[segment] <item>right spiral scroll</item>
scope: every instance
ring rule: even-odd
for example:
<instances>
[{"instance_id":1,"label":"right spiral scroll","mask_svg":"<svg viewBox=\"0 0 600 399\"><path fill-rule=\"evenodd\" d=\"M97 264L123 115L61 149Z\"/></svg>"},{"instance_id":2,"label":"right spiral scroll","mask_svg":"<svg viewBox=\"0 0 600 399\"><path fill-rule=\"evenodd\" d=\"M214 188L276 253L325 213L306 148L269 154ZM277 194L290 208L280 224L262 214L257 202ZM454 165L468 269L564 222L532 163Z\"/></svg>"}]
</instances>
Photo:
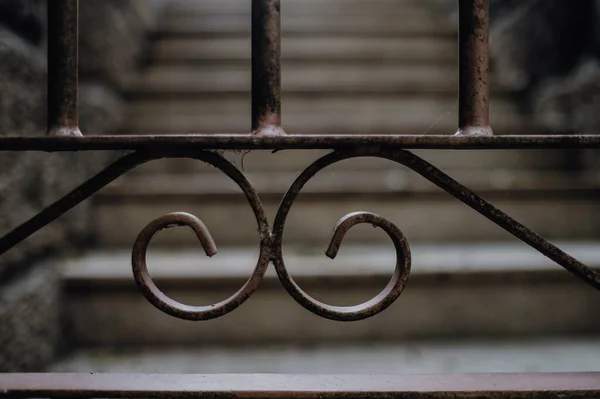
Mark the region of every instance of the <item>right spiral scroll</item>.
<instances>
[{"instance_id":1,"label":"right spiral scroll","mask_svg":"<svg viewBox=\"0 0 600 399\"><path fill-rule=\"evenodd\" d=\"M332 306L318 301L307 294L299 287L287 271L283 258L282 242L286 220L293 203L305 184L321 170L343 160L362 157L372 157L390 160L405 166L422 176L516 237L580 278L593 287L600 291L600 273L577 260L494 206L435 167L412 153L404 150L383 149L376 147L366 147L358 149L335 151L319 159L302 172L288 190L281 203L273 227L273 262L281 283L296 301L310 311L320 316L337 321L355 321L374 316L389 307L400 295L408 279L411 267L411 255L407 242L402 233L393 223L375 214L364 212L353 213L342 218L336 227L326 254L332 258L336 255L346 232L355 225L361 223L369 223L384 230L394 243L397 255L396 269L394 275L384 290L374 298L360 305L346 307Z\"/></svg>"}]
</instances>

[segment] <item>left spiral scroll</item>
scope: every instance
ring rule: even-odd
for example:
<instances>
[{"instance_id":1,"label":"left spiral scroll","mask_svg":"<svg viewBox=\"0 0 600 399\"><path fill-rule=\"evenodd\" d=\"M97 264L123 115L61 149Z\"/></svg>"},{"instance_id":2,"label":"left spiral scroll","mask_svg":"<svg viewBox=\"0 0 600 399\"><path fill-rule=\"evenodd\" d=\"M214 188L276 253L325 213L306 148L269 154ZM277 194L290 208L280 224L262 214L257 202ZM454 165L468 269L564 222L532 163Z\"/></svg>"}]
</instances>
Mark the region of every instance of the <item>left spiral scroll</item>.
<instances>
[{"instance_id":1,"label":"left spiral scroll","mask_svg":"<svg viewBox=\"0 0 600 399\"><path fill-rule=\"evenodd\" d=\"M159 232L167 228L178 226L186 226L192 229L198 238L207 256L212 257L217 253L217 247L209 231L202 221L194 215L180 212L164 215L149 223L140 233L135 241L132 253L132 269L136 283L140 291L151 304L166 314L181 319L193 321L209 320L223 316L234 310L242 304L255 292L263 278L270 261L269 242L270 232L268 226L268 222L258 195L241 172L222 157L214 153L206 152L187 157L208 163L220 170L237 183L244 193L256 217L260 239L260 255L256 266L252 274L240 290L228 298L218 303L204 306L192 306L180 303L169 297L160 290L153 281L146 264L146 256L148 247L153 237Z\"/></svg>"},{"instance_id":2,"label":"left spiral scroll","mask_svg":"<svg viewBox=\"0 0 600 399\"><path fill-rule=\"evenodd\" d=\"M180 213L166 215L149 224L142 232L135 243L132 258L133 272L139 288L149 301L160 310L175 317L190 320L208 320L222 316L237 308L251 296L262 280L267 269L271 258L271 234L262 203L258 195L244 175L233 165L216 152L165 148L158 150L143 150L131 153L121 158L31 218L0 238L0 256L103 188L116 179L139 166L155 160L180 158L195 159L211 165L221 171L230 178L241 188L253 211L256 219L260 238L260 252L257 264L251 276L239 291L226 300L213 305L202 307L189 306L176 302L162 293L153 282L146 267L146 252L152 237L162 229L172 226L189 226L195 231L207 254L212 257L216 252L216 247L208 231L199 219L192 215Z\"/></svg>"},{"instance_id":3,"label":"left spiral scroll","mask_svg":"<svg viewBox=\"0 0 600 399\"><path fill-rule=\"evenodd\" d=\"M172 316L188 320L208 320L222 316L236 309L252 295L262 280L271 260L271 234L266 216L260 198L249 182L237 168L217 153L190 149L175 149L166 148L158 150L141 150L124 156L31 218L0 238L0 256L103 188L116 179L139 166L155 160L179 158L195 159L211 165L221 171L230 178L241 188L253 211L256 219L260 238L260 255L253 273L240 290L229 298L216 304L203 307L188 306L177 302L163 294L152 281L146 266L146 252L152 238L158 231L170 226L185 225L191 227L196 233L208 255L212 257L216 252L216 246L206 228L199 219L192 215L179 213L166 215L149 224L142 232L136 241L132 257L133 272L139 288L146 297L155 307Z\"/></svg>"}]
</instances>

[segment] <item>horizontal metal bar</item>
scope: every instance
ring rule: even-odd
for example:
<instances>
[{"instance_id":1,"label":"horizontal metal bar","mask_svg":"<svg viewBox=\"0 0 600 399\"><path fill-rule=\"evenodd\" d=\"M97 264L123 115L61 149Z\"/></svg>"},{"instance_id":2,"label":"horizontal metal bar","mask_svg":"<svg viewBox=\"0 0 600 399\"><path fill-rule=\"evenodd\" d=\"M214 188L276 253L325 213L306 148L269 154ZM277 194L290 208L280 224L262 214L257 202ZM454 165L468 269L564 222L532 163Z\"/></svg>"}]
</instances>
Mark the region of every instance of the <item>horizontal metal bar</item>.
<instances>
[{"instance_id":1,"label":"horizontal metal bar","mask_svg":"<svg viewBox=\"0 0 600 399\"><path fill-rule=\"evenodd\" d=\"M581 148L600 149L600 135L537 135L485 136L467 137L440 135L290 135L279 137L256 137L246 134L194 134L190 135L138 135L67 137L26 137L16 136L0 137L0 151L41 151L45 152L111 150L158 150L179 148L203 150L274 150L309 149L347 149L368 146L378 146L399 149L444 149L467 150L506 149L564 149Z\"/></svg>"},{"instance_id":2,"label":"horizontal metal bar","mask_svg":"<svg viewBox=\"0 0 600 399\"><path fill-rule=\"evenodd\" d=\"M600 397L600 373L493 374L393 375L276 375L263 374L233 375L183 375L101 374L88 373L84 374L0 374L0 397L13 398L35 397L58 398L91 398L95 397L128 398L256 398L373 398L499 398L585 398Z\"/></svg>"}]
</instances>

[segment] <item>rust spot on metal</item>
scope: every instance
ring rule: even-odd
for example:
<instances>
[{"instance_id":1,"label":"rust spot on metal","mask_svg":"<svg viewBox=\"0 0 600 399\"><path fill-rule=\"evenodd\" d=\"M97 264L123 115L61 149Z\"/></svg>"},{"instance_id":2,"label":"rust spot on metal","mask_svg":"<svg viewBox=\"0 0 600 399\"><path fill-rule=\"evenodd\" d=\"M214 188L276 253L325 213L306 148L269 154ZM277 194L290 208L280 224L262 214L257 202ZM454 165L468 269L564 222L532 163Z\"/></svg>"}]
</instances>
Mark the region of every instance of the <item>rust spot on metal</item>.
<instances>
[{"instance_id":1,"label":"rust spot on metal","mask_svg":"<svg viewBox=\"0 0 600 399\"><path fill-rule=\"evenodd\" d=\"M49 0L48 5L48 136L63 136L78 137L82 136L78 126L78 0Z\"/></svg>"},{"instance_id":2,"label":"rust spot on metal","mask_svg":"<svg viewBox=\"0 0 600 399\"><path fill-rule=\"evenodd\" d=\"M489 120L489 89L488 85L489 69L489 0L459 0L459 129L456 135L463 136L489 136L493 135Z\"/></svg>"},{"instance_id":3,"label":"rust spot on metal","mask_svg":"<svg viewBox=\"0 0 600 399\"><path fill-rule=\"evenodd\" d=\"M282 136L286 133L281 126L281 31L280 0L252 0L252 134L258 136Z\"/></svg>"}]
</instances>

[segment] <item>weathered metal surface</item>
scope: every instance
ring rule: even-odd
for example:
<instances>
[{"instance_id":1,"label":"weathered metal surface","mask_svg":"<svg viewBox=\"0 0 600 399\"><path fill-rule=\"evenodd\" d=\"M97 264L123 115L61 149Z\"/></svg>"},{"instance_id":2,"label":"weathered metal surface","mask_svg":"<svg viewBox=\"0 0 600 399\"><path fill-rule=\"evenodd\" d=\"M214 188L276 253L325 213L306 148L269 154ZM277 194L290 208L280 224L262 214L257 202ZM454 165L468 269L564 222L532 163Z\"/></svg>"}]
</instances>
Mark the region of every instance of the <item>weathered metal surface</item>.
<instances>
[{"instance_id":1,"label":"weathered metal surface","mask_svg":"<svg viewBox=\"0 0 600 399\"><path fill-rule=\"evenodd\" d=\"M103 374L86 373L82 374L0 374L0 397L11 398L41 397L48 398L233 398L293 398L314 399L329 398L360 399L369 398L392 399L448 399L452 398L491 399L509 398L514 399L587 399L600 397L600 373L499 374L361 375L320 375L242 374L185 375Z\"/></svg>"},{"instance_id":2,"label":"weathered metal surface","mask_svg":"<svg viewBox=\"0 0 600 399\"><path fill-rule=\"evenodd\" d=\"M493 134L489 121L489 88L488 84L489 66L489 0L459 0L459 126L458 135L474 136L479 135L489 136Z\"/></svg>"},{"instance_id":3,"label":"weathered metal surface","mask_svg":"<svg viewBox=\"0 0 600 399\"><path fill-rule=\"evenodd\" d=\"M281 204L275 220L273 229L276 248L276 255L273 260L276 269L282 283L293 298L308 310L323 317L341 321L349 321L358 320L372 316L387 308L401 293L410 271L410 253L407 245L405 249L400 247L397 242L404 239L401 232L391 223L380 217L368 217L366 213L360 213L349 217L363 222L367 220L375 226L382 227L388 234L396 246L397 256L396 273L387 288L375 298L361 305L354 307L336 307L321 303L308 295L297 285L287 271L283 260L282 245L285 222L288 213L296 197L304 185L317 173L325 167L343 160L359 157L374 157L392 160L408 167L458 199L484 216L600 291L600 273L586 266L495 207L430 164L409 152L401 150L363 148L357 150L337 151L318 160L301 174L287 192ZM328 251L328 255L335 255L342 236L337 226ZM398 273L402 274L400 280L396 278ZM350 223L345 228L351 227L355 223Z\"/></svg>"},{"instance_id":4,"label":"weathered metal surface","mask_svg":"<svg viewBox=\"0 0 600 399\"><path fill-rule=\"evenodd\" d=\"M48 135L53 136L81 136L78 123L78 0L49 0L48 5Z\"/></svg>"},{"instance_id":5,"label":"weathered metal surface","mask_svg":"<svg viewBox=\"0 0 600 399\"><path fill-rule=\"evenodd\" d=\"M117 178L138 165L151 159L147 154L139 153L134 153L120 159L93 177L59 200L55 202L27 221L7 234L0 238L0 256L31 235L56 219L86 199Z\"/></svg>"},{"instance_id":6,"label":"weathered metal surface","mask_svg":"<svg viewBox=\"0 0 600 399\"><path fill-rule=\"evenodd\" d=\"M410 249L400 230L393 224L380 216L365 212L351 214L342 219L336 227L326 254L331 257L335 256L345 234L355 224L368 223L381 228L388 234L395 246L397 254L396 270L388 286L376 297L360 305L352 307L334 307L315 300L302 291L289 274L284 264L282 244L286 217L295 199L305 184L323 168L343 160L361 157L373 157L391 160L410 168L499 226L534 248L590 285L600 291L600 273L583 264L509 216L424 160L407 151L375 146L364 146L356 149L340 150L322 157L306 169L291 186L282 200L271 231L259 197L248 181L238 169L218 154L206 151L164 149L159 151L133 153L121 159L78 188L0 239L0 255L43 227L121 175L141 164L161 158L192 158L208 163L218 168L238 184L246 196L257 220L260 243L260 254L255 271L240 291L221 303L205 307L190 307L174 301L163 294L153 283L148 273L145 262L146 250L154 234L166 227L174 224L190 226L194 229L208 254L214 254L216 250L209 233L194 216L180 214L168 215L149 224L141 233L134 246L132 261L135 278L142 292L151 303L162 311L176 317L191 320L204 320L221 316L232 311L252 295L262 279L269 263L273 262L281 282L293 298L310 311L320 316L340 321L355 321L374 316L388 307L399 297L407 281L410 270Z\"/></svg>"},{"instance_id":7,"label":"weathered metal surface","mask_svg":"<svg viewBox=\"0 0 600 399\"><path fill-rule=\"evenodd\" d=\"M207 228L199 219L192 215L184 213L174 213L163 216L148 224L139 235L134 244L132 255L132 265L134 277L139 289L149 302L165 313L178 318L195 321L213 319L224 315L234 310L247 300L256 290L262 280L270 262L270 235L267 218L264 212L262 204L258 195L241 172L222 157L216 154L208 152L191 157L210 164L220 170L235 182L243 191L255 215L257 221L260 243L260 254L255 268L251 276L240 290L227 299L218 303L205 306L190 306L177 302L163 293L153 282L146 265L146 253L152 237L165 228L176 226L188 226L195 232L207 256L211 257L217 254L217 248Z\"/></svg>"},{"instance_id":8,"label":"weathered metal surface","mask_svg":"<svg viewBox=\"0 0 600 399\"><path fill-rule=\"evenodd\" d=\"M415 135L291 135L276 137L259 137L246 134L198 134L194 135L162 135L140 136L126 135L116 136L86 136L81 138L61 137L0 137L0 151L41 151L45 152L82 151L150 150L157 151L168 149L184 151L188 149L203 150L280 150L303 149L354 149L362 147L372 147L403 149L501 150L506 149L600 149L600 135L553 135L483 136Z\"/></svg>"},{"instance_id":9,"label":"weathered metal surface","mask_svg":"<svg viewBox=\"0 0 600 399\"><path fill-rule=\"evenodd\" d=\"M260 136L280 136L286 134L281 126L281 18L280 14L281 10L280 0L252 0L252 134Z\"/></svg>"},{"instance_id":10,"label":"weathered metal surface","mask_svg":"<svg viewBox=\"0 0 600 399\"><path fill-rule=\"evenodd\" d=\"M332 164L338 162L338 158L343 155L335 153L320 159L307 168L294 182L288 190L281 203L274 222L273 232L274 236L274 253L273 262L281 282L291 296L300 304L313 313L326 318L338 321L355 321L365 319L373 316L388 308L401 294L404 289L409 277L411 266L411 255L408 243L401 231L391 222L378 215L366 212L358 212L347 215L338 222L333 231L329 246L326 251L326 255L331 258L335 258L345 235L354 225L364 223L379 227L389 236L393 243L396 251L396 264L394 274L385 288L375 297L361 304L353 306L332 306L316 300L301 289L290 275L284 263L283 250L283 236L286 219L297 196L308 181L320 171Z\"/></svg>"}]
</instances>

